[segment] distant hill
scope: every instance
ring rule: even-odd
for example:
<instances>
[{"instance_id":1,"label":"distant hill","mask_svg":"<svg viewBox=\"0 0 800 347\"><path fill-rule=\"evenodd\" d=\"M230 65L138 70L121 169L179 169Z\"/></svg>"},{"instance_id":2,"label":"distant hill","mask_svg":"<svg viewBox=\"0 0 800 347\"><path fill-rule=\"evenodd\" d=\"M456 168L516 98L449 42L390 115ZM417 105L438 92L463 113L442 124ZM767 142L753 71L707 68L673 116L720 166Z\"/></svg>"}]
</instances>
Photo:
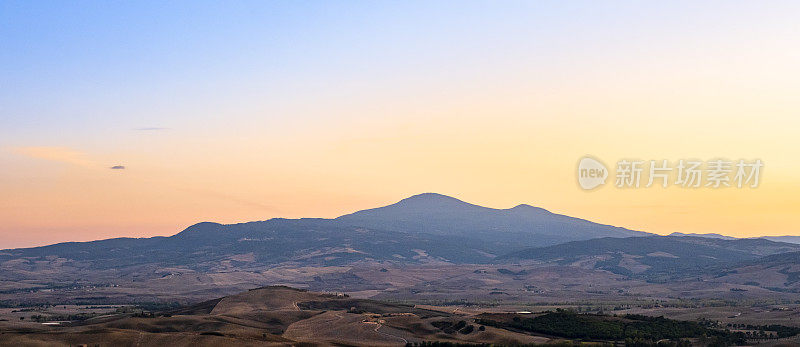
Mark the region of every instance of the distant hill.
<instances>
[{"instance_id":1,"label":"distant hill","mask_svg":"<svg viewBox=\"0 0 800 347\"><path fill-rule=\"evenodd\" d=\"M557 263L563 265L573 265L610 271L614 273L656 281L662 281L690 275L706 274L708 270L731 264L737 264L747 261L755 261L765 256L800 251L800 245L776 242L760 239L739 239L731 240L685 236L654 236L650 237L616 238L604 238L585 241L577 241L546 247L529 249L498 257L497 261L508 261L531 260L547 263Z\"/></svg>"},{"instance_id":2,"label":"distant hill","mask_svg":"<svg viewBox=\"0 0 800 347\"><path fill-rule=\"evenodd\" d=\"M668 236L689 236L696 237L713 238L731 240L735 240L740 238L723 235L714 233L705 233L701 234L697 233L686 233L674 232ZM754 237L752 238L763 239L778 242L792 243L796 244L800 244L800 236L762 236L760 237Z\"/></svg>"},{"instance_id":3,"label":"distant hill","mask_svg":"<svg viewBox=\"0 0 800 347\"><path fill-rule=\"evenodd\" d=\"M0 251L0 263L14 259L62 259L58 266L67 265L71 268L114 269L151 264L162 266L186 266L196 270L209 271L225 268L251 268L282 263L321 265L339 265L365 261L390 261L404 263L448 262L457 263L485 263L499 255L530 247L552 245L570 241L606 237L644 236L649 234L552 213L540 208L524 205L509 209L495 209L478 206L439 194L428 193L414 196L388 206L358 212L333 219L282 219L227 225L206 222L196 224L173 236L137 239L122 238L88 242L72 242L32 248ZM54 264L20 261L10 268L27 271Z\"/></svg>"},{"instance_id":4,"label":"distant hill","mask_svg":"<svg viewBox=\"0 0 800 347\"><path fill-rule=\"evenodd\" d=\"M800 244L800 236L762 236L764 237L760 237L760 238L778 242L784 242L791 243Z\"/></svg>"},{"instance_id":5,"label":"distant hill","mask_svg":"<svg viewBox=\"0 0 800 347\"><path fill-rule=\"evenodd\" d=\"M800 252L797 251L770 255L756 259L749 260L733 264L726 264L715 271L718 273L714 280L728 283L734 283L742 285L753 286L768 289L774 292L796 293L800 293Z\"/></svg>"},{"instance_id":6,"label":"distant hill","mask_svg":"<svg viewBox=\"0 0 800 347\"><path fill-rule=\"evenodd\" d=\"M705 233L701 234L697 233L685 233L675 232L668 235L669 236L675 236L680 237L685 236L698 237L713 238L720 239L733 240L737 239L737 238L719 234L713 233Z\"/></svg>"}]
</instances>

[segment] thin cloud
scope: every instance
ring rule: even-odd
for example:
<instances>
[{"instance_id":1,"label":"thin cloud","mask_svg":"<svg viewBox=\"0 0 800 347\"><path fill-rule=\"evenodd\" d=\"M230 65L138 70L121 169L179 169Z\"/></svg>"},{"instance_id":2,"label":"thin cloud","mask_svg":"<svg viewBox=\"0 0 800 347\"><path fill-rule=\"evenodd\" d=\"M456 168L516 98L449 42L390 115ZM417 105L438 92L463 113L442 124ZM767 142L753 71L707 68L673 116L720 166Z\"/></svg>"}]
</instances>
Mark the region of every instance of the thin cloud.
<instances>
[{"instance_id":1,"label":"thin cloud","mask_svg":"<svg viewBox=\"0 0 800 347\"><path fill-rule=\"evenodd\" d=\"M19 147L11 149L17 154L33 158L76 165L87 167L94 166L94 164L85 153L66 147L32 146L34 147Z\"/></svg>"},{"instance_id":2,"label":"thin cloud","mask_svg":"<svg viewBox=\"0 0 800 347\"><path fill-rule=\"evenodd\" d=\"M11 151L19 155L31 158L69 164L94 169L100 168L104 166L90 159L88 154L66 147L32 146L30 147L20 147L12 148ZM123 170L127 168L122 165L115 165L108 168L115 170Z\"/></svg>"},{"instance_id":3,"label":"thin cloud","mask_svg":"<svg viewBox=\"0 0 800 347\"><path fill-rule=\"evenodd\" d=\"M265 204L260 202L242 198L232 195L204 189L199 189L183 187L175 187L176 190L204 195L211 198L233 202L245 206L253 207L268 211L280 213L283 211L273 206Z\"/></svg>"},{"instance_id":4,"label":"thin cloud","mask_svg":"<svg viewBox=\"0 0 800 347\"><path fill-rule=\"evenodd\" d=\"M161 127L139 127L141 128L136 128L133 130L140 131L155 131L168 130L171 128Z\"/></svg>"}]
</instances>

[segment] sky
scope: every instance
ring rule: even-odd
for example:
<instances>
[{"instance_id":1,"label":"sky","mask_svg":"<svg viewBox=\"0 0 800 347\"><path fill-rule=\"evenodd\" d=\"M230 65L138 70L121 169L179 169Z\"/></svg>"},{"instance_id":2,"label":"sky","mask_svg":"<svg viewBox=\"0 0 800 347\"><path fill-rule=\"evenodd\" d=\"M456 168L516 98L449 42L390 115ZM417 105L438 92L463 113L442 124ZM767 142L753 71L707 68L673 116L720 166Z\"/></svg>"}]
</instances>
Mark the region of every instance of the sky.
<instances>
[{"instance_id":1,"label":"sky","mask_svg":"<svg viewBox=\"0 0 800 347\"><path fill-rule=\"evenodd\" d=\"M576 1L30 1L0 1L0 249L117 237L172 235L199 221L234 223L281 217L330 217L388 204L417 193L436 192L488 207L507 208L524 203L597 222L657 233L719 233L733 236L800 235L800 116L800 3L792 1L706 1L702 2ZM609 184L589 192L577 185L576 164L588 154L611 167L622 158L674 161L691 158L761 159L764 163L758 188L736 189L661 187L621 189Z\"/></svg>"}]
</instances>

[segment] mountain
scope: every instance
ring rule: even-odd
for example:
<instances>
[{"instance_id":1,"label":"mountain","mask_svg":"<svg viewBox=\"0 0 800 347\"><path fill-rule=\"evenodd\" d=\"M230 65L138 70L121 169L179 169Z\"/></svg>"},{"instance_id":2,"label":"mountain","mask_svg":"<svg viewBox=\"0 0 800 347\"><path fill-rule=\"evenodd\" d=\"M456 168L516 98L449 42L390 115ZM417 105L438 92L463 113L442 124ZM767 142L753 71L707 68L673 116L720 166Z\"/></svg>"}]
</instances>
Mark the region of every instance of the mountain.
<instances>
[{"instance_id":1,"label":"mountain","mask_svg":"<svg viewBox=\"0 0 800 347\"><path fill-rule=\"evenodd\" d=\"M648 234L552 213L540 208L524 205L509 209L493 209L470 204L444 195L428 193L414 196L388 206L362 211L332 219L307 218L299 219L277 219L228 225L206 222L196 224L173 236L137 239L124 238L87 242L72 242L33 248L0 251L0 262L23 258L48 258L63 259L74 266L105 269L152 264L164 266L187 266L200 271L219 269L223 260L233 268L252 267L290 262L320 265L340 265L363 261L485 263L498 255L533 246L541 246L600 237L623 237ZM34 269L23 261L18 267Z\"/></svg>"},{"instance_id":2,"label":"mountain","mask_svg":"<svg viewBox=\"0 0 800 347\"><path fill-rule=\"evenodd\" d=\"M613 273L656 281L661 281L707 273L729 265L758 260L766 256L773 256L784 253L800 251L800 245L776 242L760 239L739 239L731 240L686 236L650 236L652 237L608 238L572 242L546 247L528 249L499 257L495 260L511 262L523 260L532 260L537 262L579 266L609 271Z\"/></svg>"},{"instance_id":3,"label":"mountain","mask_svg":"<svg viewBox=\"0 0 800 347\"><path fill-rule=\"evenodd\" d=\"M523 204L509 209L494 209L471 204L448 196L432 193L426 193L413 196L391 205L362 211L336 218L336 221L344 224L390 231L397 231L436 235L459 236L482 240L507 242L524 245L549 245L578 240L583 240L602 237L627 237L652 235L647 233L596 223L581 219L552 213L544 209Z\"/></svg>"}]
</instances>

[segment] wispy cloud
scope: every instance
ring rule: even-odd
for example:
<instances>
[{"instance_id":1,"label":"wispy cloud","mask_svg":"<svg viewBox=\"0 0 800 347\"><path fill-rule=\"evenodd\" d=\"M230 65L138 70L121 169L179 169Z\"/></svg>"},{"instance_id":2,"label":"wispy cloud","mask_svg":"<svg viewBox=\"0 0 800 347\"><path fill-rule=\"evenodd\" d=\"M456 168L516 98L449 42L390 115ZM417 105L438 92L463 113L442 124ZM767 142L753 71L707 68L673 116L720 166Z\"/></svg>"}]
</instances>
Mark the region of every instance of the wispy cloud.
<instances>
[{"instance_id":1,"label":"wispy cloud","mask_svg":"<svg viewBox=\"0 0 800 347\"><path fill-rule=\"evenodd\" d=\"M161 127L139 127L141 128L136 128L133 130L140 131L157 131L164 130L168 130L171 128Z\"/></svg>"},{"instance_id":2,"label":"wispy cloud","mask_svg":"<svg viewBox=\"0 0 800 347\"><path fill-rule=\"evenodd\" d=\"M225 200L245 206L257 208L266 211L281 213L282 211L274 206L266 204L261 202L239 197L234 195L213 191L206 189L198 189L182 187L174 187L178 190L202 195L219 200Z\"/></svg>"},{"instance_id":3,"label":"wispy cloud","mask_svg":"<svg viewBox=\"0 0 800 347\"><path fill-rule=\"evenodd\" d=\"M31 146L27 147L21 147L11 148L11 151L19 155L37 159L45 160L54 162L65 163L88 168L93 168L98 169L103 167L104 165L92 160L88 154L68 147L44 146ZM115 165L107 168L115 170L123 170L127 168L122 165Z\"/></svg>"},{"instance_id":4,"label":"wispy cloud","mask_svg":"<svg viewBox=\"0 0 800 347\"><path fill-rule=\"evenodd\" d=\"M72 164L87 167L94 166L94 164L85 153L66 147L61 147L33 146L31 147L17 147L12 149L13 152L28 157L45 160Z\"/></svg>"}]
</instances>

